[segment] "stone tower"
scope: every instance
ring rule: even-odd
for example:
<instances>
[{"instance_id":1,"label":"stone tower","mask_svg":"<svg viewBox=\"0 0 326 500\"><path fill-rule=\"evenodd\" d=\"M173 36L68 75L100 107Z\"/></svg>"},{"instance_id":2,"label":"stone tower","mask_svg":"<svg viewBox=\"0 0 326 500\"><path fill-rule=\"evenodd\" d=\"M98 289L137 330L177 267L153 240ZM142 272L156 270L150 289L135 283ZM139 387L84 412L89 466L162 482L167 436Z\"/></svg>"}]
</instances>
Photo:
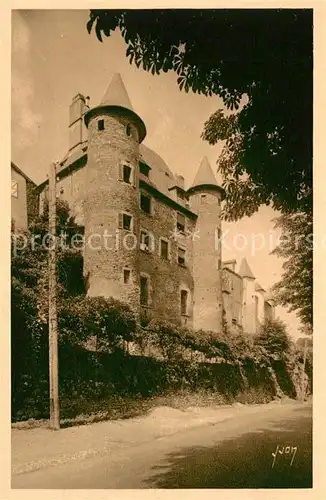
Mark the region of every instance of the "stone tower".
<instances>
[{"instance_id":1,"label":"stone tower","mask_svg":"<svg viewBox=\"0 0 326 500\"><path fill-rule=\"evenodd\" d=\"M127 302L137 310L139 306L139 230L138 226L139 198L138 178L139 146L147 133L143 122L133 109L120 75L116 74L113 78L110 85L101 102L98 106L90 109L85 115L85 123L88 130L88 158L85 175L85 235L84 274L88 281L88 296L96 296L113 297Z\"/></svg>"},{"instance_id":2,"label":"stone tower","mask_svg":"<svg viewBox=\"0 0 326 500\"><path fill-rule=\"evenodd\" d=\"M242 277L243 281L243 290L242 313L242 324L244 333L255 334L257 327L257 315L256 311L257 307L256 303L255 282L256 279L245 257L241 262L238 274Z\"/></svg>"},{"instance_id":3,"label":"stone tower","mask_svg":"<svg viewBox=\"0 0 326 500\"><path fill-rule=\"evenodd\" d=\"M221 235L221 202L224 197L224 191L221 186L222 183L217 181L208 160L205 156L200 165L192 186L188 191L190 207L198 216L195 234L193 240L193 262L194 296L193 312L194 316L194 328L221 332L223 307L221 273L221 255L222 251L220 239Z\"/></svg>"}]
</instances>

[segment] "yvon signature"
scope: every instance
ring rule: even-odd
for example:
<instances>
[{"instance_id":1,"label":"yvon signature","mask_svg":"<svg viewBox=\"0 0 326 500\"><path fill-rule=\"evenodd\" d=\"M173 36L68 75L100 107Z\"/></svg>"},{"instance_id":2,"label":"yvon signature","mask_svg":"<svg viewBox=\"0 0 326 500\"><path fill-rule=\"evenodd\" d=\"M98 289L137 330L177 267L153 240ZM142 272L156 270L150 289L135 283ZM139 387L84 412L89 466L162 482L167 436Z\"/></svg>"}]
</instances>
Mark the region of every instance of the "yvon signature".
<instances>
[{"instance_id":1,"label":"yvon signature","mask_svg":"<svg viewBox=\"0 0 326 500\"><path fill-rule=\"evenodd\" d=\"M273 468L276 461L277 456L280 455L287 455L290 457L292 454L292 460L291 458L290 466L292 466L295 456L297 452L297 447L289 446L283 446L277 445L277 447L274 453L272 453L273 459L272 468Z\"/></svg>"}]
</instances>

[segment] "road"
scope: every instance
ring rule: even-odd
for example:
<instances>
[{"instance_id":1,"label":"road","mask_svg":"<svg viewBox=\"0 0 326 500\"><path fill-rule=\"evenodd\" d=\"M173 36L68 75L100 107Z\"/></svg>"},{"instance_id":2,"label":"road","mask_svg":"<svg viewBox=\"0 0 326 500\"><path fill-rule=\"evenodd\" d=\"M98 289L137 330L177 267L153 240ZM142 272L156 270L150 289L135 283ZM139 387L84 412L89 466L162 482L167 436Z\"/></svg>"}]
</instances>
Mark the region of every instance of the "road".
<instances>
[{"instance_id":1,"label":"road","mask_svg":"<svg viewBox=\"0 0 326 500\"><path fill-rule=\"evenodd\" d=\"M177 434L125 449L121 449L107 456L99 456L80 461L14 476L12 480L12 488L76 489L143 488L312 488L312 405L299 404L276 404L268 411L256 414L237 416L227 421L187 430Z\"/></svg>"}]
</instances>

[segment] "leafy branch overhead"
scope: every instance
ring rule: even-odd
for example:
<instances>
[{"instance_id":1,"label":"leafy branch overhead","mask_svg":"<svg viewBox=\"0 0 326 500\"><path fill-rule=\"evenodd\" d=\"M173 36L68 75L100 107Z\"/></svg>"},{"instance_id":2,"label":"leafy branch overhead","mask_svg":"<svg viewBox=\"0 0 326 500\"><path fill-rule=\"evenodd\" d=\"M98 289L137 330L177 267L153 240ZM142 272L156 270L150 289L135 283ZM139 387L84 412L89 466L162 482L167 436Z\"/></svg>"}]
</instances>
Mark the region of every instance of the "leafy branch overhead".
<instances>
[{"instance_id":1,"label":"leafy branch overhead","mask_svg":"<svg viewBox=\"0 0 326 500\"><path fill-rule=\"evenodd\" d=\"M300 210L306 212L312 210L312 80L313 44L312 9L269 9L253 10L249 9L191 10L91 10L87 28L90 34L93 27L100 42L118 28L127 45L126 55L131 63L153 74L175 71L180 90L222 98L228 112L218 111L206 122L203 138L211 144L225 140L225 145L219 166L224 177L227 196L226 217L232 220L254 213L261 204L271 204L273 208L285 212Z\"/></svg>"}]
</instances>

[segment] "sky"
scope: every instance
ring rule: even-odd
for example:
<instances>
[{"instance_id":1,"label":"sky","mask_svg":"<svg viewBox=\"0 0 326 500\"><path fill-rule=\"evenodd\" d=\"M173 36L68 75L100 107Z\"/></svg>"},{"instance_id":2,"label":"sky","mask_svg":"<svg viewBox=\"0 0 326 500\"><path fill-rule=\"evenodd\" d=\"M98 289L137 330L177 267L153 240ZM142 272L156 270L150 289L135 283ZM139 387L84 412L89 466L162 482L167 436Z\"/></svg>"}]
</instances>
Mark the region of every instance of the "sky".
<instances>
[{"instance_id":1,"label":"sky","mask_svg":"<svg viewBox=\"0 0 326 500\"><path fill-rule=\"evenodd\" d=\"M224 107L221 99L217 96L207 97L180 91L176 83L176 75L172 72L153 75L130 65L125 55L126 46L119 33L115 33L100 43L93 32L90 36L86 29L89 10L21 10L12 12L12 160L38 184L45 179L50 163L62 159L68 150L68 124L69 106L74 96L79 92L90 97L90 107L99 104L114 74L120 73L134 108L146 124L147 134L144 144L157 152L165 161L173 173L184 175L186 187L191 184L202 158L206 155L214 171L223 144L211 146L200 138L206 120L218 109ZM256 215L231 224L224 223L223 260L236 259L239 264L244 255L261 286L267 289L280 279L282 271L282 261L270 253L277 243L280 233L274 230L273 220L278 214L263 205ZM287 323L289 333L295 337L301 336L298 330L300 324L295 315L278 306L276 315Z\"/></svg>"}]
</instances>

